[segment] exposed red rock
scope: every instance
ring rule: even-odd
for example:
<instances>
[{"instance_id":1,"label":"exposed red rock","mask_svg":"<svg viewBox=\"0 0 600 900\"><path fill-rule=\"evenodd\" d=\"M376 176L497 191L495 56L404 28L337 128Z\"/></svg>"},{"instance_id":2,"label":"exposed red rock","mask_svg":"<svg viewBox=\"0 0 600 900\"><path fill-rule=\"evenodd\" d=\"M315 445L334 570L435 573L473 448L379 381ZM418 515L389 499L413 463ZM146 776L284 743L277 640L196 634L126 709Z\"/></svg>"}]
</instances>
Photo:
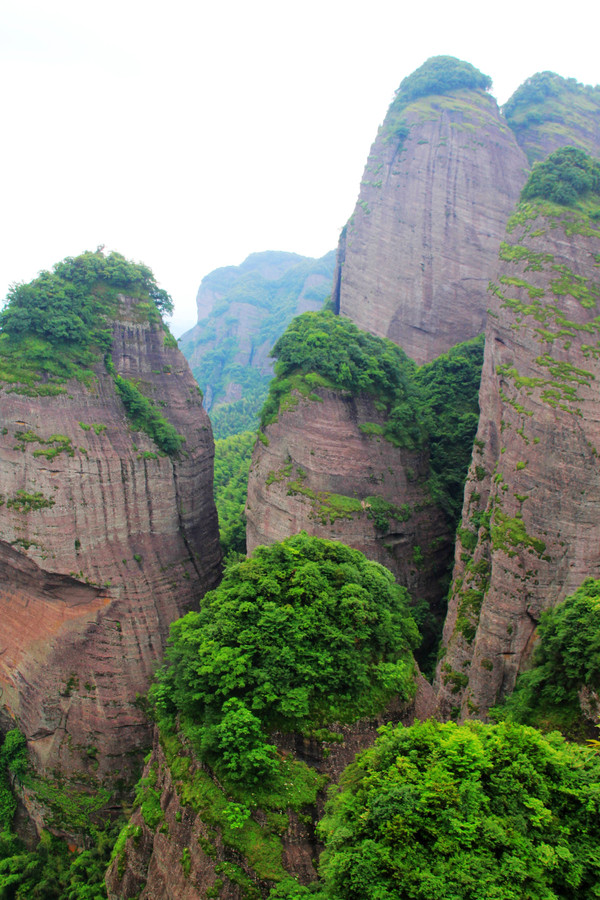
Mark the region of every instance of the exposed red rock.
<instances>
[{"instance_id":1,"label":"exposed red rock","mask_svg":"<svg viewBox=\"0 0 600 900\"><path fill-rule=\"evenodd\" d=\"M435 605L440 592L437 580L445 571L450 560L452 538L442 513L431 505L425 481L428 475L427 453L398 448L377 433L383 430L385 419L371 398L365 395L354 397L341 391L315 388L313 400L295 394L292 403L281 409L277 420L264 429L265 440L256 443L250 470L246 511L248 553L260 544L270 544L303 530L311 535L341 541L386 566L409 591L414 599L423 598ZM383 527L378 528L374 513L380 498L397 511L379 519Z\"/></svg>"},{"instance_id":2,"label":"exposed red rock","mask_svg":"<svg viewBox=\"0 0 600 900\"><path fill-rule=\"evenodd\" d=\"M527 174L528 162L502 117L493 98L481 90L461 90L416 100L407 106L401 116L409 130L405 138L394 136L396 114L391 109L372 147L363 176L358 203L341 239L333 298L341 314L350 317L359 328L395 341L418 363L430 361L454 345L484 332L487 303L486 290L507 220L517 200Z\"/></svg>"},{"instance_id":3,"label":"exposed red rock","mask_svg":"<svg viewBox=\"0 0 600 900\"><path fill-rule=\"evenodd\" d=\"M1 432L0 437L1 531L0 562L0 692L4 715L16 721L26 735L37 771L114 784L130 774L136 753L150 742L149 726L136 703L136 693L144 693L163 651L170 622L188 610L219 578L220 554L212 485L213 444L210 424L187 364L177 348L166 345L163 328L141 320L133 301L123 298L120 320L114 323L112 357L117 373L138 382L143 393L155 401L186 442L178 458L165 457L144 433L132 431L111 377L99 361L91 386L72 380L58 396L26 396L4 382L0 387Z\"/></svg>"},{"instance_id":4,"label":"exposed red rock","mask_svg":"<svg viewBox=\"0 0 600 900\"><path fill-rule=\"evenodd\" d=\"M590 219L564 207L521 207L511 225L501 255L502 274L499 285L489 299L492 309L488 322L480 397L480 422L466 488L462 522L458 535L452 594L444 634L445 654L436 679L442 716L484 713L502 695L512 690L517 675L529 659L540 614L573 592L587 576L600 577L600 524L597 517L600 506L600 416L597 388L599 378L600 227Z\"/></svg>"}]
</instances>

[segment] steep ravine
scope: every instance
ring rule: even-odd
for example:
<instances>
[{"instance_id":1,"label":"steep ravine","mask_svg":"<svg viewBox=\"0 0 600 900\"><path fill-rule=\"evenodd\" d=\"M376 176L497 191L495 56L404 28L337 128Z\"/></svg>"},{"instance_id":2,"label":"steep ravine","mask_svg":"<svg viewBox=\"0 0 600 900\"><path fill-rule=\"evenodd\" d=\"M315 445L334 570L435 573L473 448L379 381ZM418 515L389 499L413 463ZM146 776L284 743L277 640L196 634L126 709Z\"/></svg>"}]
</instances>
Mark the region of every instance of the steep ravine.
<instances>
[{"instance_id":1,"label":"steep ravine","mask_svg":"<svg viewBox=\"0 0 600 900\"><path fill-rule=\"evenodd\" d=\"M2 714L7 725L16 722L28 739L31 759L38 773L114 788L130 776L137 752L151 741L149 726L135 696L146 692L152 672L161 658L170 622L188 610L218 580L220 561L216 516L212 494L213 443L210 424L186 361L162 328L137 310L137 302L123 297L119 316L112 329L112 359L117 373L135 381L185 439L181 453L173 458L163 454L143 432L132 430L112 378L100 360L95 367L95 378L89 386L72 379L56 397L16 392L11 384L0 384L0 482L2 486L0 560L3 575L0 585L0 679Z\"/></svg>"}]
</instances>

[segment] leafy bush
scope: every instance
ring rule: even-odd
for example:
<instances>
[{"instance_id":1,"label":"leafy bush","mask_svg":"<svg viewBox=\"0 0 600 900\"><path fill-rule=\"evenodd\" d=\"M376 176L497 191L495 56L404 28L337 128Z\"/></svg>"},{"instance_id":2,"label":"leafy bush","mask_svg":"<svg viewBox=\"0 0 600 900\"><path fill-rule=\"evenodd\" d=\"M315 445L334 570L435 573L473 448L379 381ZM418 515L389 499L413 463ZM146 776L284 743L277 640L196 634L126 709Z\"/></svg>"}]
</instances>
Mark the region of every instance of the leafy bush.
<instances>
[{"instance_id":1,"label":"leafy bush","mask_svg":"<svg viewBox=\"0 0 600 900\"><path fill-rule=\"evenodd\" d=\"M521 200L526 201L540 198L564 205L573 205L580 198L590 193L600 194L600 163L592 159L583 151L574 147L564 147L552 153L545 161L535 165L521 194Z\"/></svg>"},{"instance_id":2,"label":"leafy bush","mask_svg":"<svg viewBox=\"0 0 600 900\"><path fill-rule=\"evenodd\" d=\"M267 734L274 730L309 732L333 721L350 721L382 707L394 693L408 698L413 688L411 647L417 643L417 630L407 610L407 595L386 569L343 545L301 534L269 547L259 547L250 559L228 569L219 588L205 596L201 612L191 613L173 624L164 666L150 694L160 716L180 714L186 719L198 753L230 781L250 784L272 776L276 764Z\"/></svg>"},{"instance_id":3,"label":"leafy bush","mask_svg":"<svg viewBox=\"0 0 600 900\"><path fill-rule=\"evenodd\" d=\"M546 729L558 728L569 733L577 733L582 730L581 711L578 695L582 687L594 692L600 691L600 580L589 579L585 580L579 589L557 606L543 613L537 630L539 641L532 657L532 668L519 677L514 693L507 700L505 706L497 710L498 715Z\"/></svg>"},{"instance_id":4,"label":"leafy bush","mask_svg":"<svg viewBox=\"0 0 600 900\"><path fill-rule=\"evenodd\" d=\"M386 726L374 747L360 755L342 776L338 795L334 797L318 830L327 845L319 866L323 881L322 898L353 900L405 900L430 900L434 897L473 900L489 897L499 900L547 900L600 897L600 858L597 851L600 834L599 798L600 756L568 742L556 734L545 737L529 727L505 724L494 726L473 722L460 726L429 721L407 728Z\"/></svg>"},{"instance_id":5,"label":"leafy bush","mask_svg":"<svg viewBox=\"0 0 600 900\"><path fill-rule=\"evenodd\" d=\"M159 411L153 403L140 392L135 383L114 373L113 378L115 386L134 428L144 431L165 454L172 455L178 454L185 440L184 436L178 434L175 428Z\"/></svg>"}]
</instances>

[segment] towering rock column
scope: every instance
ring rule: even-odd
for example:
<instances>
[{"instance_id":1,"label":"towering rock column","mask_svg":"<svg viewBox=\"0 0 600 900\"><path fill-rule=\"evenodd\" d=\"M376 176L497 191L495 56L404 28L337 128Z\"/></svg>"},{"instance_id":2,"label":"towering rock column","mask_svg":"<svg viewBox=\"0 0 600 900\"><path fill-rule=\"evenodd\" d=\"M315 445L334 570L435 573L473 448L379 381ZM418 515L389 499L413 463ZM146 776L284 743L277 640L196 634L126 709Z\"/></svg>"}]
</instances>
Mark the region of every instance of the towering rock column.
<instances>
[{"instance_id":1,"label":"towering rock column","mask_svg":"<svg viewBox=\"0 0 600 900\"><path fill-rule=\"evenodd\" d=\"M481 417L466 488L462 524L458 531L453 586L444 635L444 656L438 668L437 687L441 715L482 714L514 686L516 676L529 658L541 612L571 594L587 576L600 577L600 463L600 405L597 392L600 375L600 228L597 217L600 205L589 200L588 211L596 212L593 219L582 211L540 201L521 205L511 220L501 252L501 276L491 295L480 397Z\"/></svg>"}]
</instances>

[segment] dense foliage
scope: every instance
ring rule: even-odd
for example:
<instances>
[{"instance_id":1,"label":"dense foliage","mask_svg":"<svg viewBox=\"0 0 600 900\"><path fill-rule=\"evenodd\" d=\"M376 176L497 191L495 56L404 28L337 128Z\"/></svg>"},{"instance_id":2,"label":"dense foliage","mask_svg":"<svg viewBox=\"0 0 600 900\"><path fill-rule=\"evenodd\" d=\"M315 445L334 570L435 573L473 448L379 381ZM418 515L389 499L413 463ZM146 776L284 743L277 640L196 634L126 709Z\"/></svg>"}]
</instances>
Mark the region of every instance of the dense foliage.
<instances>
[{"instance_id":1,"label":"dense foliage","mask_svg":"<svg viewBox=\"0 0 600 900\"><path fill-rule=\"evenodd\" d=\"M515 690L499 713L511 719L546 729L559 728L563 731L577 734L582 728L579 693L583 687L590 692L600 692L600 580L586 579L578 590L557 606L544 612L537 630L539 641L533 654L532 667L519 677Z\"/></svg>"},{"instance_id":2,"label":"dense foliage","mask_svg":"<svg viewBox=\"0 0 600 900\"><path fill-rule=\"evenodd\" d=\"M172 301L168 294L157 286L151 271L146 266L128 261L118 253L103 254L101 250L66 259L55 265L52 272L44 271L32 282L13 286L9 292L6 306L0 313L0 379L32 385L42 377L57 382L73 377L82 377L102 353L110 349L111 335L110 320L118 308L118 295L123 292L148 304L148 315L160 322L160 314L172 312Z\"/></svg>"},{"instance_id":3,"label":"dense foliage","mask_svg":"<svg viewBox=\"0 0 600 900\"><path fill-rule=\"evenodd\" d=\"M220 541L225 558L230 554L246 554L246 521L244 511L247 493L248 475L252 452L256 439L255 431L243 433L215 441L214 482L214 494L219 520Z\"/></svg>"},{"instance_id":4,"label":"dense foliage","mask_svg":"<svg viewBox=\"0 0 600 900\"><path fill-rule=\"evenodd\" d=\"M436 56L430 58L412 73L403 79L397 91L393 107L395 109L421 97L437 94L444 94L461 88L487 90L491 87L492 81L490 77L482 73L472 65L451 56Z\"/></svg>"},{"instance_id":5,"label":"dense foliage","mask_svg":"<svg viewBox=\"0 0 600 900\"><path fill-rule=\"evenodd\" d=\"M446 514L455 528L462 510L465 477L471 460L473 442L477 429L479 414L478 398L483 360L484 336L482 335L454 347L431 362L417 369L416 379L423 392L423 418L426 423L430 456L430 471L429 486L432 498Z\"/></svg>"},{"instance_id":6,"label":"dense foliage","mask_svg":"<svg viewBox=\"0 0 600 900\"><path fill-rule=\"evenodd\" d=\"M397 445L411 449L428 448L430 453L430 488L433 498L455 527L462 506L463 490L479 415L478 396L483 354L483 338L479 337L455 347L432 362L419 368L409 359L401 348L387 340L359 330L350 320L327 312L307 313L294 319L272 350L277 359L274 378L261 416L261 426L266 426L276 418L281 404L294 388L307 392L320 384L355 394L363 392L373 396L386 415L385 437Z\"/></svg>"},{"instance_id":7,"label":"dense foliage","mask_svg":"<svg viewBox=\"0 0 600 900\"><path fill-rule=\"evenodd\" d=\"M276 252L252 254L242 265L217 269L203 279L201 290L216 298L209 314L193 329L180 339L180 347L192 366L193 373L204 394L216 439L257 428L258 415L266 397L271 374L265 351L275 343L299 308L319 308L329 291L335 259L333 252L317 260L304 258L295 254ZM234 383L236 400L231 398L231 387Z\"/></svg>"},{"instance_id":8,"label":"dense foliage","mask_svg":"<svg viewBox=\"0 0 600 900\"><path fill-rule=\"evenodd\" d=\"M97 828L90 822L86 823L88 834L88 849L81 852L71 852L64 841L43 831L38 846L33 850L28 850L11 828L16 806L16 800L11 790L8 777L32 785L27 776L27 757L25 737L17 730L10 730L0 748L0 899L5 900L102 900L106 897L104 877L111 849L117 834L118 827Z\"/></svg>"},{"instance_id":9,"label":"dense foliage","mask_svg":"<svg viewBox=\"0 0 600 900\"><path fill-rule=\"evenodd\" d=\"M206 595L200 612L190 613L173 624L166 660L151 694L160 717L178 714L186 719L198 753L229 781L251 784L273 775L277 764L268 736L271 730L311 732L335 721L350 721L381 707L394 693L407 697L413 689L411 648L417 641L416 627L407 610L407 596L387 570L344 545L299 534L271 547L258 547L251 558L228 569L219 588Z\"/></svg>"},{"instance_id":10,"label":"dense foliage","mask_svg":"<svg viewBox=\"0 0 600 900\"><path fill-rule=\"evenodd\" d=\"M600 163L592 159L583 151L574 147L564 147L551 154L546 160L535 165L521 194L521 200L541 199L564 205L573 205L580 198L590 193L600 194Z\"/></svg>"},{"instance_id":11,"label":"dense foliage","mask_svg":"<svg viewBox=\"0 0 600 900\"><path fill-rule=\"evenodd\" d=\"M600 897L600 757L587 749L566 743L557 733L546 737L523 725L439 724L431 720L408 728L386 726L374 747L360 755L342 776L340 792L335 796L319 829L327 845L320 866L323 883L322 900L428 900L435 897L447 900L550 900Z\"/></svg>"}]
</instances>

